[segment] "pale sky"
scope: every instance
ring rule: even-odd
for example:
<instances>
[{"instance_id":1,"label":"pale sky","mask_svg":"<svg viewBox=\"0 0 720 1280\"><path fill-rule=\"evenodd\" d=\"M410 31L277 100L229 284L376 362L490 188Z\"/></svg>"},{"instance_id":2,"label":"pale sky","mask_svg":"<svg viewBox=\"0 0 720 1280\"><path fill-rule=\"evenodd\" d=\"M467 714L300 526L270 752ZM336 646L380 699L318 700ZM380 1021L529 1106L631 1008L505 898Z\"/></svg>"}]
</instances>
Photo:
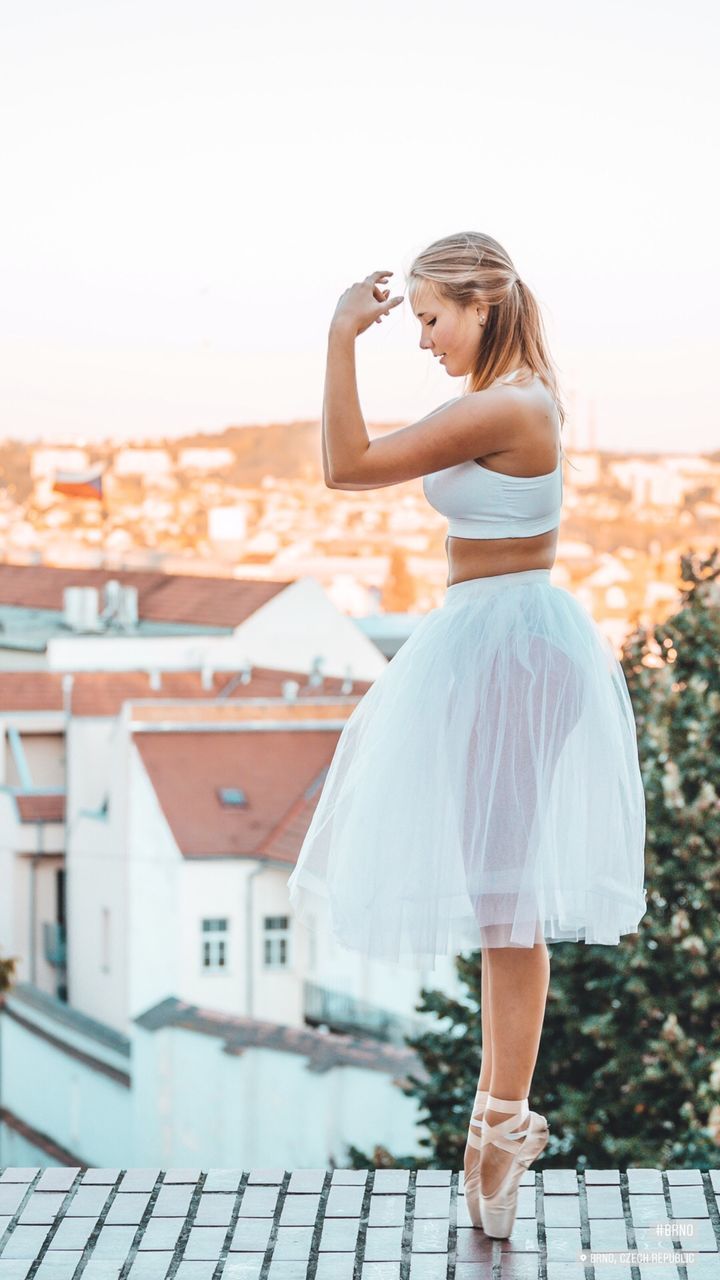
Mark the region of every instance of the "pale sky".
<instances>
[{"instance_id":1,"label":"pale sky","mask_svg":"<svg viewBox=\"0 0 720 1280\"><path fill-rule=\"evenodd\" d=\"M524 0L502 6L470 0L309 0L0 0L0 100L3 188L0 210L0 436L47 439L139 438L320 416L328 323L342 290L373 270L392 269L392 292L404 292L404 271L417 251L442 234L473 229L500 240L540 302L569 414L565 447L587 448L592 419L599 448L680 452L720 446L717 384L720 281L718 182L718 9L708 2ZM410 422L462 390L418 345L420 329L408 301L357 339L358 390L367 422Z\"/></svg>"}]
</instances>

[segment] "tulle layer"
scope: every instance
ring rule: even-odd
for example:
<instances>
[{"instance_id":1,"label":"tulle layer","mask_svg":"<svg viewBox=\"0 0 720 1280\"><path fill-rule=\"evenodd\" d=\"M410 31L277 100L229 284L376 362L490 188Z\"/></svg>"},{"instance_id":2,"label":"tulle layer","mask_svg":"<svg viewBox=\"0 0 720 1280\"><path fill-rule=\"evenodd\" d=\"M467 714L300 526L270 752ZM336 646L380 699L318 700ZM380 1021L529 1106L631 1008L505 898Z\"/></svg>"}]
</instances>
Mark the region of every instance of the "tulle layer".
<instances>
[{"instance_id":1,"label":"tulle layer","mask_svg":"<svg viewBox=\"0 0 720 1280\"><path fill-rule=\"evenodd\" d=\"M309 927L328 930L343 947L411 968L434 969L436 958L478 948L567 941L616 945L622 935L636 931L647 906L644 885L645 806L632 707L622 668L609 642L585 608L569 592L550 583L550 570L541 569L474 579L449 586L442 605L426 614L351 714L342 731L313 817L288 885L296 918Z\"/></svg>"}]
</instances>

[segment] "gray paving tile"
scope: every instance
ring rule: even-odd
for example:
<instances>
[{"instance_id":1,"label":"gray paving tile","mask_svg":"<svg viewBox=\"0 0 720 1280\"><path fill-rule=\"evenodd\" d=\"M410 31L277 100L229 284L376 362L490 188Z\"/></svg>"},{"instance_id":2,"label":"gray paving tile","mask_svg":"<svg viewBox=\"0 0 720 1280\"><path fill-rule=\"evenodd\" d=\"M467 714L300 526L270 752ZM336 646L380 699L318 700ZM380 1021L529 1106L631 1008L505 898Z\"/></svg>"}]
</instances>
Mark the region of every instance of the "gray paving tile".
<instances>
[{"instance_id":1,"label":"gray paving tile","mask_svg":"<svg viewBox=\"0 0 720 1280\"><path fill-rule=\"evenodd\" d=\"M58 1250L65 1250L84 1249L96 1225L96 1219L83 1217L71 1218L65 1217L58 1226L49 1244L49 1251Z\"/></svg>"},{"instance_id":2,"label":"gray paving tile","mask_svg":"<svg viewBox=\"0 0 720 1280\"><path fill-rule=\"evenodd\" d=\"M214 1227L192 1226L183 1251L183 1259L196 1261L217 1260L224 1243L226 1232L224 1227Z\"/></svg>"},{"instance_id":3,"label":"gray paving tile","mask_svg":"<svg viewBox=\"0 0 720 1280\"><path fill-rule=\"evenodd\" d=\"M119 1185L119 1191L124 1193L137 1192L152 1192L162 1170L156 1169L137 1169L126 1170Z\"/></svg>"},{"instance_id":4,"label":"gray paving tile","mask_svg":"<svg viewBox=\"0 0 720 1280\"><path fill-rule=\"evenodd\" d=\"M314 1228L307 1226L284 1227L280 1225L277 1230L275 1243L272 1258L284 1261L308 1261L310 1254Z\"/></svg>"},{"instance_id":5,"label":"gray paving tile","mask_svg":"<svg viewBox=\"0 0 720 1280\"><path fill-rule=\"evenodd\" d=\"M364 1257L366 1261L400 1261L402 1257L402 1238L403 1232L401 1228L387 1227L368 1227L366 1233Z\"/></svg>"},{"instance_id":6,"label":"gray paving tile","mask_svg":"<svg viewBox=\"0 0 720 1280\"><path fill-rule=\"evenodd\" d=\"M180 1185L170 1186L163 1184L158 1193L152 1212L153 1217L180 1217L185 1218L188 1212L194 1188L189 1186Z\"/></svg>"},{"instance_id":7,"label":"gray paving tile","mask_svg":"<svg viewBox=\"0 0 720 1280\"><path fill-rule=\"evenodd\" d=\"M448 1217L450 1208L450 1186L418 1186L416 1193L414 1215L415 1220L422 1218L429 1218Z\"/></svg>"},{"instance_id":8,"label":"gray paving tile","mask_svg":"<svg viewBox=\"0 0 720 1280\"><path fill-rule=\"evenodd\" d=\"M448 1248L449 1223L446 1215L442 1218L425 1218L415 1221L413 1225L411 1251L418 1253L428 1253L447 1252Z\"/></svg>"},{"instance_id":9,"label":"gray paving tile","mask_svg":"<svg viewBox=\"0 0 720 1280\"><path fill-rule=\"evenodd\" d=\"M28 1189L26 1184L9 1183L0 1185L0 1215L14 1215L26 1194Z\"/></svg>"},{"instance_id":10,"label":"gray paving tile","mask_svg":"<svg viewBox=\"0 0 720 1280\"><path fill-rule=\"evenodd\" d=\"M406 1195L385 1195L371 1194L368 1221L369 1225L378 1226L402 1226L405 1220L406 1204Z\"/></svg>"},{"instance_id":11,"label":"gray paving tile","mask_svg":"<svg viewBox=\"0 0 720 1280\"><path fill-rule=\"evenodd\" d=\"M81 1185L73 1194L66 1207L64 1213L65 1217L72 1217L79 1216L97 1218L102 1211L109 1197L110 1189L107 1185Z\"/></svg>"},{"instance_id":12,"label":"gray paving tile","mask_svg":"<svg viewBox=\"0 0 720 1280\"><path fill-rule=\"evenodd\" d=\"M109 1186L114 1184L120 1175L121 1169L89 1168L83 1172L82 1181L84 1185L100 1184Z\"/></svg>"},{"instance_id":13,"label":"gray paving tile","mask_svg":"<svg viewBox=\"0 0 720 1280\"><path fill-rule=\"evenodd\" d=\"M562 1194L576 1196L578 1192L578 1177L575 1170L554 1169L542 1170L542 1186L545 1194Z\"/></svg>"},{"instance_id":14,"label":"gray paving tile","mask_svg":"<svg viewBox=\"0 0 720 1280\"><path fill-rule=\"evenodd\" d=\"M246 1186L240 1206L239 1213L241 1217L273 1217L275 1212L279 1196L279 1188L275 1186Z\"/></svg>"},{"instance_id":15,"label":"gray paving tile","mask_svg":"<svg viewBox=\"0 0 720 1280\"><path fill-rule=\"evenodd\" d=\"M406 1193L409 1185L409 1170L377 1170L374 1177L373 1194L391 1194ZM365 1184L366 1179L364 1175L361 1184Z\"/></svg>"},{"instance_id":16,"label":"gray paving tile","mask_svg":"<svg viewBox=\"0 0 720 1280\"><path fill-rule=\"evenodd\" d=\"M155 1218L151 1216L145 1227L139 1246L139 1251L162 1251L174 1250L184 1224L184 1219L178 1217L170 1218Z\"/></svg>"},{"instance_id":17,"label":"gray paving tile","mask_svg":"<svg viewBox=\"0 0 720 1280\"><path fill-rule=\"evenodd\" d=\"M229 1257L225 1264L222 1274L222 1280L260 1280L262 1269L264 1265L264 1254L248 1254L240 1258L236 1256Z\"/></svg>"},{"instance_id":18,"label":"gray paving tile","mask_svg":"<svg viewBox=\"0 0 720 1280\"><path fill-rule=\"evenodd\" d=\"M26 1205L18 1219L19 1225L49 1224L53 1222L65 1198L65 1192L41 1192L33 1191Z\"/></svg>"},{"instance_id":19,"label":"gray paving tile","mask_svg":"<svg viewBox=\"0 0 720 1280\"><path fill-rule=\"evenodd\" d=\"M280 1226L301 1226L312 1225L316 1221L320 1199L319 1194L299 1194L293 1195L287 1194L279 1218Z\"/></svg>"},{"instance_id":20,"label":"gray paving tile","mask_svg":"<svg viewBox=\"0 0 720 1280\"><path fill-rule=\"evenodd\" d=\"M106 1224L115 1225L128 1224L139 1224L150 1200L149 1192L125 1193L119 1192L115 1197L110 1206L104 1220Z\"/></svg>"},{"instance_id":21,"label":"gray paving tile","mask_svg":"<svg viewBox=\"0 0 720 1280\"><path fill-rule=\"evenodd\" d=\"M355 1218L345 1218L329 1219L325 1217L322 1227L319 1250L323 1252L332 1252L355 1251L359 1230L359 1220Z\"/></svg>"},{"instance_id":22,"label":"gray paving tile","mask_svg":"<svg viewBox=\"0 0 720 1280\"><path fill-rule=\"evenodd\" d=\"M318 1169L314 1170L307 1170L296 1170L292 1171L288 1187L288 1193L318 1193L322 1191L327 1171Z\"/></svg>"},{"instance_id":23,"label":"gray paving tile","mask_svg":"<svg viewBox=\"0 0 720 1280\"><path fill-rule=\"evenodd\" d=\"M581 1249L581 1234L579 1229L572 1228L550 1227L546 1229L546 1245L548 1261L553 1260L561 1260L575 1262Z\"/></svg>"},{"instance_id":24,"label":"gray paving tile","mask_svg":"<svg viewBox=\"0 0 720 1280\"><path fill-rule=\"evenodd\" d=\"M35 1280L72 1280L73 1275L82 1256L82 1251L67 1251L59 1253L46 1254L36 1273Z\"/></svg>"},{"instance_id":25,"label":"gray paving tile","mask_svg":"<svg viewBox=\"0 0 720 1280\"><path fill-rule=\"evenodd\" d=\"M663 1195L638 1195L630 1193L629 1197L630 1209L632 1220L635 1226L653 1225L668 1220L668 1215Z\"/></svg>"},{"instance_id":26,"label":"gray paving tile","mask_svg":"<svg viewBox=\"0 0 720 1280\"><path fill-rule=\"evenodd\" d=\"M590 1223L590 1248L594 1251L620 1251L628 1248L626 1227L624 1219L608 1218L593 1218Z\"/></svg>"},{"instance_id":27,"label":"gray paving tile","mask_svg":"<svg viewBox=\"0 0 720 1280\"><path fill-rule=\"evenodd\" d=\"M634 1193L649 1193L662 1194L663 1189L661 1172L655 1169L641 1168L627 1170L629 1192Z\"/></svg>"},{"instance_id":28,"label":"gray paving tile","mask_svg":"<svg viewBox=\"0 0 720 1280\"><path fill-rule=\"evenodd\" d=\"M194 1221L196 1225L213 1226L229 1226L236 1198L232 1193L208 1193L202 1192L197 1207Z\"/></svg>"},{"instance_id":29,"label":"gray paving tile","mask_svg":"<svg viewBox=\"0 0 720 1280\"><path fill-rule=\"evenodd\" d=\"M74 1168L61 1166L48 1168L43 1171L35 1186L35 1191L67 1191L71 1186L81 1171L79 1167Z\"/></svg>"},{"instance_id":30,"label":"gray paving tile","mask_svg":"<svg viewBox=\"0 0 720 1280\"><path fill-rule=\"evenodd\" d=\"M82 1280L118 1280L122 1266L121 1262L110 1259L105 1259L91 1258L82 1273Z\"/></svg>"},{"instance_id":31,"label":"gray paving tile","mask_svg":"<svg viewBox=\"0 0 720 1280\"><path fill-rule=\"evenodd\" d=\"M92 1258L85 1267L82 1273L82 1280L118 1280L122 1266L121 1262L110 1259L104 1259Z\"/></svg>"},{"instance_id":32,"label":"gray paving tile","mask_svg":"<svg viewBox=\"0 0 720 1280\"><path fill-rule=\"evenodd\" d=\"M124 1261L128 1254L135 1234L135 1228L131 1226L103 1226L93 1247L93 1260L116 1260Z\"/></svg>"},{"instance_id":33,"label":"gray paving tile","mask_svg":"<svg viewBox=\"0 0 720 1280\"><path fill-rule=\"evenodd\" d=\"M580 1204L578 1196L562 1195L545 1195L543 1197L543 1213L546 1227L580 1227Z\"/></svg>"},{"instance_id":34,"label":"gray paving tile","mask_svg":"<svg viewBox=\"0 0 720 1280\"><path fill-rule=\"evenodd\" d=\"M585 1181L587 1185L619 1185L619 1171L610 1169L597 1169L587 1168L584 1173Z\"/></svg>"},{"instance_id":35,"label":"gray paving tile","mask_svg":"<svg viewBox=\"0 0 720 1280\"><path fill-rule=\"evenodd\" d=\"M707 1216L707 1203L702 1185L670 1184L669 1189L673 1215L676 1218L698 1218Z\"/></svg>"},{"instance_id":36,"label":"gray paving tile","mask_svg":"<svg viewBox=\"0 0 720 1280\"><path fill-rule=\"evenodd\" d=\"M284 1181L285 1173L284 1169L256 1169L249 1172L248 1179L248 1183L253 1184L271 1184L280 1185Z\"/></svg>"},{"instance_id":37,"label":"gray paving tile","mask_svg":"<svg viewBox=\"0 0 720 1280\"><path fill-rule=\"evenodd\" d=\"M203 1187L203 1192L237 1192L243 1177L243 1171L238 1169L209 1169Z\"/></svg>"},{"instance_id":38,"label":"gray paving tile","mask_svg":"<svg viewBox=\"0 0 720 1280\"><path fill-rule=\"evenodd\" d=\"M164 1280L173 1257L171 1249L163 1252L157 1251L151 1255L138 1253L129 1271L127 1280Z\"/></svg>"},{"instance_id":39,"label":"gray paving tile","mask_svg":"<svg viewBox=\"0 0 720 1280\"><path fill-rule=\"evenodd\" d=\"M11 1259L0 1258L0 1280L25 1280L34 1264L34 1260L29 1260Z\"/></svg>"},{"instance_id":40,"label":"gray paving tile","mask_svg":"<svg viewBox=\"0 0 720 1280\"><path fill-rule=\"evenodd\" d=\"M587 1185L586 1190L588 1215L590 1219L597 1218L624 1218L624 1212L620 1188L606 1185Z\"/></svg>"},{"instance_id":41,"label":"gray paving tile","mask_svg":"<svg viewBox=\"0 0 720 1280\"><path fill-rule=\"evenodd\" d=\"M237 1222L229 1250L234 1250L254 1252L266 1249L274 1222L269 1218L252 1218L244 1219L240 1218Z\"/></svg>"},{"instance_id":42,"label":"gray paving tile","mask_svg":"<svg viewBox=\"0 0 720 1280\"><path fill-rule=\"evenodd\" d=\"M357 1217L361 1211L365 1188L360 1186L355 1187L347 1186L332 1186L326 1202L325 1217Z\"/></svg>"},{"instance_id":43,"label":"gray paving tile","mask_svg":"<svg viewBox=\"0 0 720 1280\"><path fill-rule=\"evenodd\" d=\"M412 1254L410 1267L409 1280L447 1280L449 1261L449 1254Z\"/></svg>"},{"instance_id":44,"label":"gray paving tile","mask_svg":"<svg viewBox=\"0 0 720 1280\"><path fill-rule=\"evenodd\" d=\"M3 1246L2 1259L35 1259L49 1232L49 1227L45 1225L19 1226L15 1228Z\"/></svg>"},{"instance_id":45,"label":"gray paving tile","mask_svg":"<svg viewBox=\"0 0 720 1280\"><path fill-rule=\"evenodd\" d=\"M314 1280L353 1280L354 1262L354 1254L346 1253L326 1253L319 1256Z\"/></svg>"},{"instance_id":46,"label":"gray paving tile","mask_svg":"<svg viewBox=\"0 0 720 1280\"><path fill-rule=\"evenodd\" d=\"M178 1280L212 1280L215 1269L216 1263L211 1260L189 1260L183 1259L179 1265L175 1274Z\"/></svg>"}]
</instances>

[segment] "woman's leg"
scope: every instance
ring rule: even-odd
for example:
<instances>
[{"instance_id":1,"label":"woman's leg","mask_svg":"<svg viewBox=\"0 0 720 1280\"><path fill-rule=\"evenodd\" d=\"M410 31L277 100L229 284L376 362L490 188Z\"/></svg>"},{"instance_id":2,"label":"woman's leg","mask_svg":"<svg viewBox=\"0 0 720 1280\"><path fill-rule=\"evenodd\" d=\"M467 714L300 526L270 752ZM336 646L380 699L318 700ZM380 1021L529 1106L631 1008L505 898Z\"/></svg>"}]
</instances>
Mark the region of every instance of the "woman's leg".
<instances>
[{"instance_id":1,"label":"woman's leg","mask_svg":"<svg viewBox=\"0 0 720 1280\"><path fill-rule=\"evenodd\" d=\"M482 1046L481 1069L477 1088L489 1091L491 1086L493 1060L489 984L489 963L487 959L487 948L482 948L481 982L481 1004Z\"/></svg>"},{"instance_id":2,"label":"woman's leg","mask_svg":"<svg viewBox=\"0 0 720 1280\"><path fill-rule=\"evenodd\" d=\"M491 1018L489 987L489 967L486 956L488 949L482 948L481 989L482 1052L480 1073L476 1089L490 1091L493 1058L492 1053ZM481 1152L475 1147L466 1144L464 1159L464 1174L467 1179L477 1167ZM470 1122L470 1131L479 1139L481 1135L480 1121Z\"/></svg>"},{"instance_id":3,"label":"woman's leg","mask_svg":"<svg viewBox=\"0 0 720 1280\"><path fill-rule=\"evenodd\" d=\"M491 1095L506 1100L518 1100L528 1097L538 1052L544 1017L550 970L549 953L544 940L531 948L507 947L487 948L483 953L483 981L487 962L492 1052ZM501 1181L512 1158L511 1153L487 1143L480 1156L480 1170L483 1194L491 1196ZM489 1125L507 1119L507 1114L486 1109L485 1118ZM516 1126L517 1131L527 1126L527 1118Z\"/></svg>"}]
</instances>

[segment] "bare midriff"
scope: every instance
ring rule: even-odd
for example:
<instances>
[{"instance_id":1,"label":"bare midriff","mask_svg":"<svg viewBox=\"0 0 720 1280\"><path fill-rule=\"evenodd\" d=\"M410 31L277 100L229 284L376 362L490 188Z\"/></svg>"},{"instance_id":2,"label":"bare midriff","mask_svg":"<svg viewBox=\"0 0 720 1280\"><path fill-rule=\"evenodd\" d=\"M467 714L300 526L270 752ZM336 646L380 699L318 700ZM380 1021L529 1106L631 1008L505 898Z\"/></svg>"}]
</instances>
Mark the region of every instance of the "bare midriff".
<instances>
[{"instance_id":1,"label":"bare midriff","mask_svg":"<svg viewBox=\"0 0 720 1280\"><path fill-rule=\"evenodd\" d=\"M516 572L537 568L552 568L555 560L559 531L557 527L551 530L534 536L497 539L470 539L447 535L445 544L448 561L448 577L447 586L473 578Z\"/></svg>"}]
</instances>

